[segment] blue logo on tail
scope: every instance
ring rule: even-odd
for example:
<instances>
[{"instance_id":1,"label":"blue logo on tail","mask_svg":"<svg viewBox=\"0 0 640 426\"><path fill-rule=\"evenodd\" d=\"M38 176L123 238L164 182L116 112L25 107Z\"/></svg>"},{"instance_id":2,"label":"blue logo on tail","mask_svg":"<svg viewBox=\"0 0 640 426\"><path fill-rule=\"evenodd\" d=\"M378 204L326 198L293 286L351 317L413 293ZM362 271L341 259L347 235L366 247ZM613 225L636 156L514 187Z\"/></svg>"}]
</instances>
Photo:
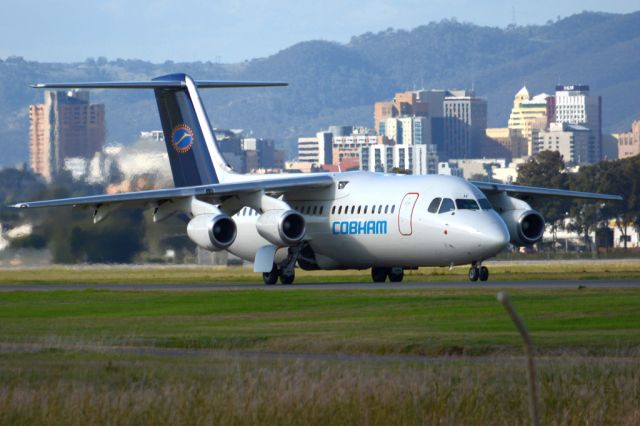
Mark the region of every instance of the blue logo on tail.
<instances>
[{"instance_id":1,"label":"blue logo on tail","mask_svg":"<svg viewBox=\"0 0 640 426\"><path fill-rule=\"evenodd\" d=\"M194 140L194 134L191 128L184 124L182 124L175 127L172 132L171 142L175 150L181 153L184 153L190 150L193 144Z\"/></svg>"}]
</instances>

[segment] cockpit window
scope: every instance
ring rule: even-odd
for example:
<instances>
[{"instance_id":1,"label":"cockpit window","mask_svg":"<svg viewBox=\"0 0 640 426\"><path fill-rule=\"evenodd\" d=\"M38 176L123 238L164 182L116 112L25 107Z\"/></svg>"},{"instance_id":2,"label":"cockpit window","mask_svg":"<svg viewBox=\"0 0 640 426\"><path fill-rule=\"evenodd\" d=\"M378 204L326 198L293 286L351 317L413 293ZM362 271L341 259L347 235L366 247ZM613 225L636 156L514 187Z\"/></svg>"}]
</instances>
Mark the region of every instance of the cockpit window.
<instances>
[{"instance_id":1,"label":"cockpit window","mask_svg":"<svg viewBox=\"0 0 640 426\"><path fill-rule=\"evenodd\" d=\"M443 200L439 210L439 214L440 214L448 212L453 211L455 210L455 206L453 200L447 198L443 199Z\"/></svg>"},{"instance_id":2,"label":"cockpit window","mask_svg":"<svg viewBox=\"0 0 640 426\"><path fill-rule=\"evenodd\" d=\"M484 210L492 210L493 208L490 202L485 198L479 198L478 201L480 205L480 207Z\"/></svg>"},{"instance_id":3,"label":"cockpit window","mask_svg":"<svg viewBox=\"0 0 640 426\"><path fill-rule=\"evenodd\" d=\"M478 204L475 200L471 199L456 199L456 205L459 210L479 210L479 208Z\"/></svg>"},{"instance_id":4,"label":"cockpit window","mask_svg":"<svg viewBox=\"0 0 640 426\"><path fill-rule=\"evenodd\" d=\"M430 204L428 208L428 212L432 213L436 213L438 212L438 208L440 204L441 200L441 198L435 198Z\"/></svg>"}]
</instances>

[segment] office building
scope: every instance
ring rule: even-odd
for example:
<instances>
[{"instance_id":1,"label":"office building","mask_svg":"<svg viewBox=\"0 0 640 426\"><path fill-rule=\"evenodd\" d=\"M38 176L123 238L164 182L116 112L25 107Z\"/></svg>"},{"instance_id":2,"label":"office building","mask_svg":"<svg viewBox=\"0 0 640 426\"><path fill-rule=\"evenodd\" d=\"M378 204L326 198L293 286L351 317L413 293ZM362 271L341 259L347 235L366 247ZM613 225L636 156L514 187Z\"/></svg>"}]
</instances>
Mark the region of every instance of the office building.
<instances>
[{"instance_id":1,"label":"office building","mask_svg":"<svg viewBox=\"0 0 640 426\"><path fill-rule=\"evenodd\" d=\"M451 90L444 100L444 138L442 146L439 150L445 158L472 158L480 156L481 145L484 139L487 126L487 105L486 100L476 97L473 91L465 90Z\"/></svg>"},{"instance_id":2,"label":"office building","mask_svg":"<svg viewBox=\"0 0 640 426\"><path fill-rule=\"evenodd\" d=\"M532 145L532 128L536 128L539 130L545 129L549 124L551 114L547 100L554 98L544 93L535 96L531 98L526 87L523 87L514 97L513 107L509 118L508 125L509 130L515 135L519 135L527 141L527 153L524 155L532 155L533 150Z\"/></svg>"},{"instance_id":3,"label":"office building","mask_svg":"<svg viewBox=\"0 0 640 426\"><path fill-rule=\"evenodd\" d=\"M91 159L96 153L100 151L105 142L105 109L103 104L90 104L89 92L73 91L44 91L44 104L30 105L29 109L30 119L30 161L32 170L49 181L64 169L65 159L72 158Z\"/></svg>"},{"instance_id":4,"label":"office building","mask_svg":"<svg viewBox=\"0 0 640 426\"><path fill-rule=\"evenodd\" d=\"M618 141L618 158L621 159L629 158L640 154L640 119L634 121L630 132L613 134L613 137Z\"/></svg>"},{"instance_id":5,"label":"office building","mask_svg":"<svg viewBox=\"0 0 640 426\"><path fill-rule=\"evenodd\" d=\"M592 164L597 161L596 150L590 129L579 125L563 123L551 123L548 130L544 130L534 135L534 155L544 150L557 151L561 154L565 162L572 165Z\"/></svg>"},{"instance_id":6,"label":"office building","mask_svg":"<svg viewBox=\"0 0 640 426\"><path fill-rule=\"evenodd\" d=\"M360 147L360 170L364 170L374 172L391 172L394 170L400 170L407 171L415 175L433 174L437 173L438 162L437 149L434 145L388 145L377 144L373 145Z\"/></svg>"},{"instance_id":7,"label":"office building","mask_svg":"<svg viewBox=\"0 0 640 426\"><path fill-rule=\"evenodd\" d=\"M365 127L354 127L350 135L334 136L333 139L332 150L333 164L342 168L343 162L345 166L353 167L354 164L359 164L360 160L360 147L377 144L379 138L371 130Z\"/></svg>"},{"instance_id":8,"label":"office building","mask_svg":"<svg viewBox=\"0 0 640 426\"><path fill-rule=\"evenodd\" d=\"M593 163L599 161L602 157L602 100L600 96L594 96L589 94L589 86L585 85L562 85L556 86L555 105L555 122L560 123L579 125L590 130L590 145L593 153L588 162Z\"/></svg>"}]
</instances>

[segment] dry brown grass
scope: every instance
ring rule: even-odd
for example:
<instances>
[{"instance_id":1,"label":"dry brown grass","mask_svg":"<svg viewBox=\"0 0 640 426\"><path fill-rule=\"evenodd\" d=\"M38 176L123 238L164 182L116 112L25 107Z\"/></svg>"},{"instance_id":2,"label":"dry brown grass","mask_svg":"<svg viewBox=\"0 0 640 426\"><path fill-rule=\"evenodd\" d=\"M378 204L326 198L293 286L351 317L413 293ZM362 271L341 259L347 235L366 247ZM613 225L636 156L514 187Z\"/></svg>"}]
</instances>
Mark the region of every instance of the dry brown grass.
<instances>
[{"instance_id":1,"label":"dry brown grass","mask_svg":"<svg viewBox=\"0 0 640 426\"><path fill-rule=\"evenodd\" d=\"M78 424L310 424L335 425L352 424L527 424L526 377L521 359L469 360L442 359L423 362L407 362L364 359L336 360L266 357L205 356L201 357L134 357L130 355L61 353L5 355L0 364L0 424ZM540 365L541 412L543 424L638 424L640 420L640 360L604 358L557 358Z\"/></svg>"}]
</instances>

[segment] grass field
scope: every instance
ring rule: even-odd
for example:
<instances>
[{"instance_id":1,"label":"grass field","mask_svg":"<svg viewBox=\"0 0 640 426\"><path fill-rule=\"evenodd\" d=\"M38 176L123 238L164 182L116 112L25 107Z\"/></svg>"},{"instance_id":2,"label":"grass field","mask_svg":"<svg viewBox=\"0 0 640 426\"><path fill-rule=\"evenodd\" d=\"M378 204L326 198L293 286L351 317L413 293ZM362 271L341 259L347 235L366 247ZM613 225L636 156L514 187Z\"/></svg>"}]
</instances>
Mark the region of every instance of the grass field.
<instances>
[{"instance_id":1,"label":"grass field","mask_svg":"<svg viewBox=\"0 0 640 426\"><path fill-rule=\"evenodd\" d=\"M146 266L59 266L39 268L10 268L0 269L0 285L4 284L101 283L117 284L122 283L196 283L261 282L260 274L253 273L250 268L189 266ZM548 261L526 262L487 262L491 273L490 281L521 280L608 279L640 279L640 258L634 259L594 261ZM301 283L316 282L367 282L371 280L369 270L359 271L306 271L296 270L296 281ZM441 282L450 281L467 281L468 266L452 268L421 268L415 271L407 271L404 280L410 282L425 281Z\"/></svg>"},{"instance_id":2,"label":"grass field","mask_svg":"<svg viewBox=\"0 0 640 426\"><path fill-rule=\"evenodd\" d=\"M191 292L115 291L89 290L35 292L19 291L0 293L0 424L435 424L524 424L528 422L525 372L520 339L493 291L481 287L471 290L324 290L298 289L294 286L281 292L246 289ZM640 424L640 291L633 289L599 289L587 288L555 290L509 290L513 302L527 322L537 348L543 424ZM93 282L159 282L153 273L169 282L205 282L256 278L249 271L209 271L198 268L136 268L57 269L0 272L2 283ZM624 278L638 273L635 263L547 266L542 273L560 275L568 268L585 279L605 272ZM527 265L503 265L504 276L534 273ZM303 278L318 282L318 275L310 274ZM358 273L330 277L358 277Z\"/></svg>"}]
</instances>

